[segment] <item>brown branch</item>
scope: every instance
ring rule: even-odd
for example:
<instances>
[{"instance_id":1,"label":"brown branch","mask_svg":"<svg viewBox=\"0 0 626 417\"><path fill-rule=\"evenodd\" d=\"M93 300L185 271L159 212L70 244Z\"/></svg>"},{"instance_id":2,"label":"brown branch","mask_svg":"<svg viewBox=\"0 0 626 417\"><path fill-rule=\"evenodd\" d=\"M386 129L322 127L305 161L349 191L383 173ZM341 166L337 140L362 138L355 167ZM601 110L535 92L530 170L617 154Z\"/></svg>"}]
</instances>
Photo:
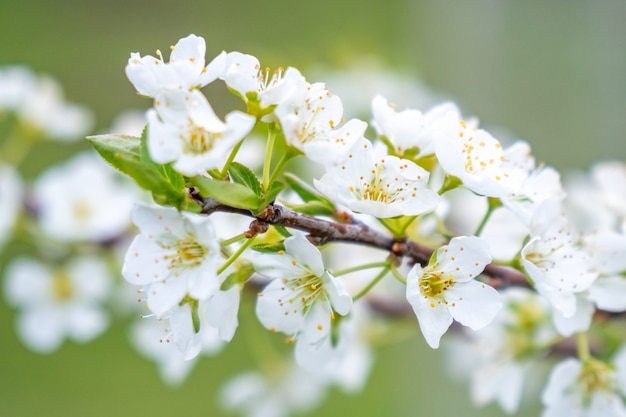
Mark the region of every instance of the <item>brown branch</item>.
<instances>
[{"instance_id":1,"label":"brown branch","mask_svg":"<svg viewBox=\"0 0 626 417\"><path fill-rule=\"evenodd\" d=\"M319 245L331 242L347 242L369 246L384 250L399 258L404 257L409 257L415 262L425 266L429 262L433 249L409 240L397 240L392 237L379 232L360 222L343 223L330 221L299 213L277 204L269 204L259 215L254 215L247 210L231 207L218 202L214 198L200 196L196 191L192 190L191 195L202 207L202 213L225 212L235 213L254 218L258 222L300 230L308 233L310 241L315 245ZM503 288L511 286L529 286L524 274L512 268L494 264L489 264L482 274L487 277L490 285L496 288ZM346 220L352 220L348 216Z\"/></svg>"}]
</instances>

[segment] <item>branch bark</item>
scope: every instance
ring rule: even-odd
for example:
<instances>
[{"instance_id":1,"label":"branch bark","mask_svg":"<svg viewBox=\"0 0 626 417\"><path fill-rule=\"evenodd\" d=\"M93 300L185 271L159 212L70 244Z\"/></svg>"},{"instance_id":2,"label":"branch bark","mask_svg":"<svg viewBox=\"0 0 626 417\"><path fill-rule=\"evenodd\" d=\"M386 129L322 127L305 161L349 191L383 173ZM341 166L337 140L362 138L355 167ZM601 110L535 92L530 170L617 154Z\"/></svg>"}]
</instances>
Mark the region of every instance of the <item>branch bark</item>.
<instances>
[{"instance_id":1,"label":"branch bark","mask_svg":"<svg viewBox=\"0 0 626 417\"><path fill-rule=\"evenodd\" d=\"M297 229L308 233L310 241L315 245L319 245L331 242L347 242L375 247L388 252L399 258L408 257L423 266L427 264L433 252L433 249L407 239L398 240L375 230L363 223L354 221L349 217L347 217L348 222L335 222L299 213L277 204L269 204L259 215L254 215L246 210L236 208L225 205L209 197L203 197L193 190L191 195L202 207L201 213L209 215L214 212L228 212L244 215L263 223ZM522 272L512 268L495 264L490 264L484 269L483 276L487 277L488 283L495 288L503 288L511 286L529 287L528 281Z\"/></svg>"}]
</instances>

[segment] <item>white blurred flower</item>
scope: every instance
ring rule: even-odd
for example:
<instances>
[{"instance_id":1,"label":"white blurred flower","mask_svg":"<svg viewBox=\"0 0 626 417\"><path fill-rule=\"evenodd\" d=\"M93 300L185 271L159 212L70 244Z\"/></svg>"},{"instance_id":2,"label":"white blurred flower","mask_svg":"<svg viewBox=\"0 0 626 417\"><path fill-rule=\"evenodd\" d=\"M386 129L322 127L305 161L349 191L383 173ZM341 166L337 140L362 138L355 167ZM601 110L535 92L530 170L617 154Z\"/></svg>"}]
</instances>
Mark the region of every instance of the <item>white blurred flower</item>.
<instances>
[{"instance_id":1,"label":"white blurred flower","mask_svg":"<svg viewBox=\"0 0 626 417\"><path fill-rule=\"evenodd\" d=\"M311 410L325 398L326 383L318 378L293 364L279 364L284 366L274 366L272 375L264 375L257 372L248 372L237 376L230 380L223 388L221 392L221 402L226 409L237 411L247 417L286 417L295 412L305 412Z\"/></svg>"},{"instance_id":2,"label":"white blurred flower","mask_svg":"<svg viewBox=\"0 0 626 417\"><path fill-rule=\"evenodd\" d=\"M386 68L377 58L373 57L362 57L353 62L349 67L340 69L319 68L313 69L318 79L323 79L330 90L342 98L344 106L346 117L356 117L365 118L371 115L371 99L379 94L389 98L401 108L428 108L444 100L423 84L413 75Z\"/></svg>"},{"instance_id":3,"label":"white blurred flower","mask_svg":"<svg viewBox=\"0 0 626 417\"><path fill-rule=\"evenodd\" d=\"M35 352L50 353L59 348L65 338L81 343L89 341L101 334L108 327L109 317L102 305L109 295L112 280L105 262L97 258L83 257L74 259L63 267L51 267L33 259L19 258L12 261L7 267L6 273L5 290L7 301L19 310L17 317L17 332L22 342Z\"/></svg>"},{"instance_id":4,"label":"white blurred flower","mask_svg":"<svg viewBox=\"0 0 626 417\"><path fill-rule=\"evenodd\" d=\"M221 168L234 146L248 134L254 125L255 118L238 111L227 114L225 123L218 118L203 94L199 91L161 91L155 98L155 109L148 110L148 149L153 160L160 163L173 162L174 169L186 175L200 175L211 169Z\"/></svg>"},{"instance_id":5,"label":"white blurred flower","mask_svg":"<svg viewBox=\"0 0 626 417\"><path fill-rule=\"evenodd\" d=\"M197 361L185 359L185 353L180 351L177 346L168 339L170 332L168 320L162 319L146 318L134 322L130 331L130 339L133 346L140 354L146 358L155 362L158 368L159 374L164 383L174 386L180 385L188 375ZM217 339L218 347L222 342Z\"/></svg>"},{"instance_id":6,"label":"white blurred flower","mask_svg":"<svg viewBox=\"0 0 626 417\"><path fill-rule=\"evenodd\" d=\"M22 205L23 189L23 185L18 172L11 166L0 164L0 249L4 243L10 239L14 224L19 214Z\"/></svg>"},{"instance_id":7,"label":"white blurred flower","mask_svg":"<svg viewBox=\"0 0 626 417\"><path fill-rule=\"evenodd\" d=\"M158 58L147 56L141 57L139 53L131 53L126 68L126 75L141 96L154 97L163 90L184 90L188 91L205 86L220 77L224 70L226 53L222 52L205 67L206 44L204 39L192 34L179 40L176 45L170 47L171 51L169 63L164 62L162 52L157 50Z\"/></svg>"},{"instance_id":8,"label":"white blurred flower","mask_svg":"<svg viewBox=\"0 0 626 417\"><path fill-rule=\"evenodd\" d=\"M545 406L542 417L580 416L585 417L626 417L626 409L622 398L624 392L619 385L618 374L611 364L591 358L583 361L573 358L566 358L554 367L543 393L542 400Z\"/></svg>"},{"instance_id":9,"label":"white blurred flower","mask_svg":"<svg viewBox=\"0 0 626 417\"><path fill-rule=\"evenodd\" d=\"M349 154L347 160L338 166L326 166L327 173L319 180L314 181L315 187L328 197L332 201L339 203L358 213L369 214L379 218L388 218L402 215L409 216L414 216L434 210L440 200L437 193L428 188L429 173L415 163L389 155L381 156L377 155L368 141L363 141L359 147Z\"/></svg>"},{"instance_id":10,"label":"white blurred flower","mask_svg":"<svg viewBox=\"0 0 626 417\"><path fill-rule=\"evenodd\" d=\"M461 376L470 378L472 400L477 405L483 405L496 401L507 414L514 414L521 404L523 391L531 389L536 385L536 379L539 368L538 359L544 356L547 350L559 337L552 325L549 303L530 289L512 287L500 292L504 307L489 326L473 332L465 332L446 345L449 358L450 370Z\"/></svg>"},{"instance_id":11,"label":"white blurred flower","mask_svg":"<svg viewBox=\"0 0 626 417\"><path fill-rule=\"evenodd\" d=\"M39 78L33 95L23 102L19 110L19 115L23 122L42 133L47 137L54 140L67 141L82 140L88 134L94 123L92 114L85 107L67 103L64 98L61 86L54 79L43 76Z\"/></svg>"},{"instance_id":12,"label":"white blurred flower","mask_svg":"<svg viewBox=\"0 0 626 417\"><path fill-rule=\"evenodd\" d=\"M145 110L140 110L126 110L117 115L114 119L109 130L109 133L134 136L135 137L140 137L147 123L146 114Z\"/></svg>"},{"instance_id":13,"label":"white blurred flower","mask_svg":"<svg viewBox=\"0 0 626 417\"><path fill-rule=\"evenodd\" d=\"M219 246L209 217L185 212L181 213L171 207L155 207L139 204L132 210L132 220L140 230L127 251L122 272L125 279L132 284L143 287L147 295L147 300L150 310L160 317L180 303L187 296L200 301L205 300L218 291L221 284L216 273L220 257Z\"/></svg>"},{"instance_id":14,"label":"white blurred flower","mask_svg":"<svg viewBox=\"0 0 626 417\"><path fill-rule=\"evenodd\" d=\"M61 164L48 169L34 183L34 197L37 209L37 219L43 231L55 239L67 241L104 241L118 236L130 227L130 212L139 192L117 174L112 168L108 166L93 152L78 154Z\"/></svg>"},{"instance_id":15,"label":"white blurred flower","mask_svg":"<svg viewBox=\"0 0 626 417\"><path fill-rule=\"evenodd\" d=\"M93 124L93 115L82 106L66 103L61 86L53 78L46 76L38 76L25 66L9 66L0 68L0 112L9 111L16 113L22 125L26 128L50 139L63 141L78 140L86 136Z\"/></svg>"},{"instance_id":16,"label":"white blurred flower","mask_svg":"<svg viewBox=\"0 0 626 417\"><path fill-rule=\"evenodd\" d=\"M256 271L273 279L259 294L256 310L257 316L263 325L270 330L283 332L295 340L302 338L308 343L318 345L330 337L332 321L336 314L347 315L352 307L352 299L341 282L325 270L320 251L301 234L295 234L284 241L285 251L277 254L270 254L259 256L254 260L254 266Z\"/></svg>"},{"instance_id":17,"label":"white blurred flower","mask_svg":"<svg viewBox=\"0 0 626 417\"><path fill-rule=\"evenodd\" d=\"M365 321L371 318L366 315L362 316L366 311L360 310L356 316L352 314L340 320L333 338L328 338L319 345L310 344L305 340L296 340L295 351L295 360L299 366L331 384L336 385L348 392L359 392L364 386L373 363L372 352L360 333L357 322L358 317ZM361 323L366 326L370 324Z\"/></svg>"},{"instance_id":18,"label":"white blurred flower","mask_svg":"<svg viewBox=\"0 0 626 417\"><path fill-rule=\"evenodd\" d=\"M0 113L4 111L17 111L23 106L26 101L36 93L37 85L37 77L29 68L19 65L12 65L0 67Z\"/></svg>"},{"instance_id":19,"label":"white blurred flower","mask_svg":"<svg viewBox=\"0 0 626 417\"><path fill-rule=\"evenodd\" d=\"M441 336L445 333L454 320L475 330L482 328L490 323L502 306L498 292L491 287L475 280L475 279L491 261L487 244L478 237L458 237L452 239L449 244L438 249L435 256L424 269L418 263L411 269L407 277L406 296L416 315L421 329L427 343L433 348L438 348Z\"/></svg>"}]
</instances>

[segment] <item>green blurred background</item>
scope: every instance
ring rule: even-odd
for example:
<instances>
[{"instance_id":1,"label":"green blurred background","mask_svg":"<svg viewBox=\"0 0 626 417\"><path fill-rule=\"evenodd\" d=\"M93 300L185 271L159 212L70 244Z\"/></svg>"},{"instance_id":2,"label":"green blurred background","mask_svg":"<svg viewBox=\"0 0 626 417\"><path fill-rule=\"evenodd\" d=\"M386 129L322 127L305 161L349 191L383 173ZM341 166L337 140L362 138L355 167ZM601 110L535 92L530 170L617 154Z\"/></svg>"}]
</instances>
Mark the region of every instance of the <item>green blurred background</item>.
<instances>
[{"instance_id":1,"label":"green blurred background","mask_svg":"<svg viewBox=\"0 0 626 417\"><path fill-rule=\"evenodd\" d=\"M585 168L600 159L626 159L623 136L626 131L626 4L623 0L587 1L436 0L330 1L303 2L283 0L260 1L192 0L108 0L5 0L0 3L0 64L22 63L61 81L69 100L88 106L95 112L99 130L105 129L119 112L128 108L146 108L150 103L137 97L123 72L130 51L152 54L192 32L207 39L208 59L222 50L237 50L255 55L267 66L296 66L307 76L307 68L322 66L340 68L349 66L364 56L376 57L384 66L420 79L431 88L457 100L467 114L477 114L484 126L507 129L513 137L528 139L538 159L563 170ZM202 359L182 388L170 389L160 383L154 365L138 357L126 341L127 322L118 321L104 336L84 347L68 343L55 355L42 356L31 353L18 343L13 328L14 312L0 302L0 417L37 416L224 416L215 399L218 388L232 372L246 369L250 362L243 337L237 335L233 343L217 358ZM504 414L494 406L476 410L469 404L467 387L445 378L442 352L429 351L418 332L403 342L376 350L378 358L363 396L347 396L333 391L329 401L310 415L413 416L496 416ZM33 176L42 166L41 162L31 158L25 170ZM519 415L536 415L540 407L531 403Z\"/></svg>"}]
</instances>

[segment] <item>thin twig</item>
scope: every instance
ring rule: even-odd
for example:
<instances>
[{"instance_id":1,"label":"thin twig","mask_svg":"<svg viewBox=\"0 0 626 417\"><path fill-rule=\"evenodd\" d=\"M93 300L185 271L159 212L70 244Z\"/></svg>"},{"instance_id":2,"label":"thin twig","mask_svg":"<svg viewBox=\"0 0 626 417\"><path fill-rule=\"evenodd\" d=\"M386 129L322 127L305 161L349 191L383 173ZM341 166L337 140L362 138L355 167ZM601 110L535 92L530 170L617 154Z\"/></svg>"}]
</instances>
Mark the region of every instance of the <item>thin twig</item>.
<instances>
[{"instance_id":1,"label":"thin twig","mask_svg":"<svg viewBox=\"0 0 626 417\"><path fill-rule=\"evenodd\" d=\"M307 232L312 244L320 245L331 242L347 242L369 246L384 250L399 258L404 257L410 257L414 262L427 265L433 252L431 248L406 239L398 240L373 229L361 222L339 223L296 212L277 204L269 204L259 215L254 215L247 210L231 207L218 202L214 198L200 196L196 191L192 190L191 195L202 206L202 213L209 214L216 212L227 212L241 214L271 225L287 227ZM529 287L528 282L522 272L512 268L495 264L489 264L482 274L487 277L490 285L496 288L503 288L511 286Z\"/></svg>"}]
</instances>

